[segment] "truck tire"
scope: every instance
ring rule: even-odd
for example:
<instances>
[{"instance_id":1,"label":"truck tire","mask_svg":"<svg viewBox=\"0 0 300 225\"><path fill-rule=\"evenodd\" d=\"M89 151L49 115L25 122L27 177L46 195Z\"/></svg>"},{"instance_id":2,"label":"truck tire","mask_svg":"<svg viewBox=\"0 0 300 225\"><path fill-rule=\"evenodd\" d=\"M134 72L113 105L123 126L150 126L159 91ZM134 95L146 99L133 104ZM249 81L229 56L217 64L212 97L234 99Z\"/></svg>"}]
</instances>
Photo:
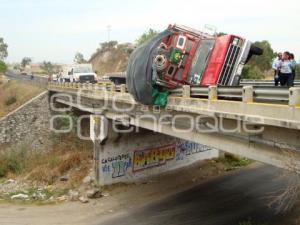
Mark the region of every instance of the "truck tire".
<instances>
[{"instance_id":1,"label":"truck tire","mask_svg":"<svg viewBox=\"0 0 300 225\"><path fill-rule=\"evenodd\" d=\"M259 48L260 47L255 46L252 44L250 48L250 50L247 58L245 63L249 63L248 62L251 58L253 55L262 55L263 53L263 49Z\"/></svg>"},{"instance_id":2,"label":"truck tire","mask_svg":"<svg viewBox=\"0 0 300 225\"><path fill-rule=\"evenodd\" d=\"M251 45L250 52L254 55L262 55L263 53L263 49L260 48L253 45Z\"/></svg>"}]
</instances>

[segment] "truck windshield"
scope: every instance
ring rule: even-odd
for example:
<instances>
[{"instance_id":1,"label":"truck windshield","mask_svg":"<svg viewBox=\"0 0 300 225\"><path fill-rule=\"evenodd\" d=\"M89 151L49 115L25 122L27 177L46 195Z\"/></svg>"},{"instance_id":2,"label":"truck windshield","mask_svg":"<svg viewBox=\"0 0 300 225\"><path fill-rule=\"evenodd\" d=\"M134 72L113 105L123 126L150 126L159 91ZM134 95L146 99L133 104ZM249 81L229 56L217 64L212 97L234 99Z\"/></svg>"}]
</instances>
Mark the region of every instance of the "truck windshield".
<instances>
[{"instance_id":1,"label":"truck windshield","mask_svg":"<svg viewBox=\"0 0 300 225\"><path fill-rule=\"evenodd\" d=\"M200 81L207 64L210 54L214 46L215 40L213 39L205 39L207 40L202 40L199 45L195 54L188 77L188 81L192 84L199 84Z\"/></svg>"},{"instance_id":2,"label":"truck windshield","mask_svg":"<svg viewBox=\"0 0 300 225\"><path fill-rule=\"evenodd\" d=\"M92 73L93 72L91 68L89 67L75 67L74 69L73 67L73 72L74 74L79 73Z\"/></svg>"}]
</instances>

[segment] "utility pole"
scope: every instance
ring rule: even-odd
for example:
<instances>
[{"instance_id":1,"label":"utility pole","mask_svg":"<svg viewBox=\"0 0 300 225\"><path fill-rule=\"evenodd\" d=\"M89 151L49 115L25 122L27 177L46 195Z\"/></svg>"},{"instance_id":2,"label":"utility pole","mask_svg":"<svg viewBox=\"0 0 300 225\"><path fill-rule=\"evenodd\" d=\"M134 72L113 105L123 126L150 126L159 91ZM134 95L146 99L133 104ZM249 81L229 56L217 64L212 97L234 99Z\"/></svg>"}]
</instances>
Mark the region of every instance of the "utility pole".
<instances>
[{"instance_id":1,"label":"utility pole","mask_svg":"<svg viewBox=\"0 0 300 225\"><path fill-rule=\"evenodd\" d=\"M108 43L110 40L110 36L111 26L109 24L107 27L107 33Z\"/></svg>"}]
</instances>

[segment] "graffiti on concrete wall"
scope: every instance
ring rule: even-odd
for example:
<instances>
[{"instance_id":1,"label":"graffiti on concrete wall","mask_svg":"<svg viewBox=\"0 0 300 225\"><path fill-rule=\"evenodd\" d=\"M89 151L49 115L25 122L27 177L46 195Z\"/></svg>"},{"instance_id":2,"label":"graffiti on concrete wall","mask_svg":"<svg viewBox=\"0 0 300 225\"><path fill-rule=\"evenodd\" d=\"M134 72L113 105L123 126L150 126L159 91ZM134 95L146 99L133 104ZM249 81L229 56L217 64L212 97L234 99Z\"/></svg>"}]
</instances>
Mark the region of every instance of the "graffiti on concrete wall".
<instances>
[{"instance_id":1,"label":"graffiti on concrete wall","mask_svg":"<svg viewBox=\"0 0 300 225\"><path fill-rule=\"evenodd\" d=\"M174 145L167 145L169 146L158 147L150 149L143 150L139 150L134 152L133 163L133 172L141 171L150 168L160 166L166 164L167 161L170 160L174 159L176 154L176 146Z\"/></svg>"},{"instance_id":2,"label":"graffiti on concrete wall","mask_svg":"<svg viewBox=\"0 0 300 225\"><path fill-rule=\"evenodd\" d=\"M176 161L182 160L186 157L190 155L191 155L212 150L210 147L192 142L188 141L184 141L176 144Z\"/></svg>"},{"instance_id":3,"label":"graffiti on concrete wall","mask_svg":"<svg viewBox=\"0 0 300 225\"><path fill-rule=\"evenodd\" d=\"M112 178L116 178L120 177L125 176L126 172L132 167L132 161L131 157L128 152L127 154L122 154L115 156L102 159L101 164L102 164L101 168L103 173L108 174L112 174Z\"/></svg>"},{"instance_id":4,"label":"graffiti on concrete wall","mask_svg":"<svg viewBox=\"0 0 300 225\"><path fill-rule=\"evenodd\" d=\"M114 179L124 177L124 176L129 177L135 176L135 173L144 171L144 170L162 166L169 164L172 166L175 166L176 162L186 160L192 160L198 157L193 155L211 150L209 147L191 142L187 141L182 141L170 145L154 147L149 149L128 151L128 153L107 157L102 159L100 168L102 173L106 178L110 178Z\"/></svg>"}]
</instances>

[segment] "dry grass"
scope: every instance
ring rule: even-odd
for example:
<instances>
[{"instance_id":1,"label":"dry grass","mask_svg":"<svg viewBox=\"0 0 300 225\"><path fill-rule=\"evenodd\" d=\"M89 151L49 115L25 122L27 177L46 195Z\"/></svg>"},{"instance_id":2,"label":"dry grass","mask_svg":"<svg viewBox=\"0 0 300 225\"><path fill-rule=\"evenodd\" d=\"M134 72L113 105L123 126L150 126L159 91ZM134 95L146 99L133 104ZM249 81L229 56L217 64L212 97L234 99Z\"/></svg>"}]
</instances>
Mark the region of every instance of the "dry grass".
<instances>
[{"instance_id":1,"label":"dry grass","mask_svg":"<svg viewBox=\"0 0 300 225\"><path fill-rule=\"evenodd\" d=\"M24 144L8 151L3 152L0 156L0 164L2 167L2 171L0 175L10 178L22 179L24 177L25 180L38 184L49 185L54 185L60 188L72 188L79 184L87 174L91 166L92 154L92 144L89 142L82 142L71 135L67 135L59 138L64 140L62 142L58 141L48 152L42 153L33 151L28 147L29 145ZM59 181L62 176L68 176L68 181L63 182Z\"/></svg>"},{"instance_id":2,"label":"dry grass","mask_svg":"<svg viewBox=\"0 0 300 225\"><path fill-rule=\"evenodd\" d=\"M25 103L32 98L36 96L43 91L43 89L39 87L25 83L20 82L22 81L10 81L6 83L0 83L0 117L4 116L18 107Z\"/></svg>"},{"instance_id":3,"label":"dry grass","mask_svg":"<svg viewBox=\"0 0 300 225\"><path fill-rule=\"evenodd\" d=\"M284 179L287 185L285 188L275 193L271 193L269 197L270 201L269 206L276 209L277 213L286 213L293 210L295 206L300 200L300 178L299 163L300 159L299 152L294 149L290 148L292 147L284 148L282 146L281 151L283 156L286 156L285 166L285 170L282 170L282 174L277 178Z\"/></svg>"}]
</instances>

